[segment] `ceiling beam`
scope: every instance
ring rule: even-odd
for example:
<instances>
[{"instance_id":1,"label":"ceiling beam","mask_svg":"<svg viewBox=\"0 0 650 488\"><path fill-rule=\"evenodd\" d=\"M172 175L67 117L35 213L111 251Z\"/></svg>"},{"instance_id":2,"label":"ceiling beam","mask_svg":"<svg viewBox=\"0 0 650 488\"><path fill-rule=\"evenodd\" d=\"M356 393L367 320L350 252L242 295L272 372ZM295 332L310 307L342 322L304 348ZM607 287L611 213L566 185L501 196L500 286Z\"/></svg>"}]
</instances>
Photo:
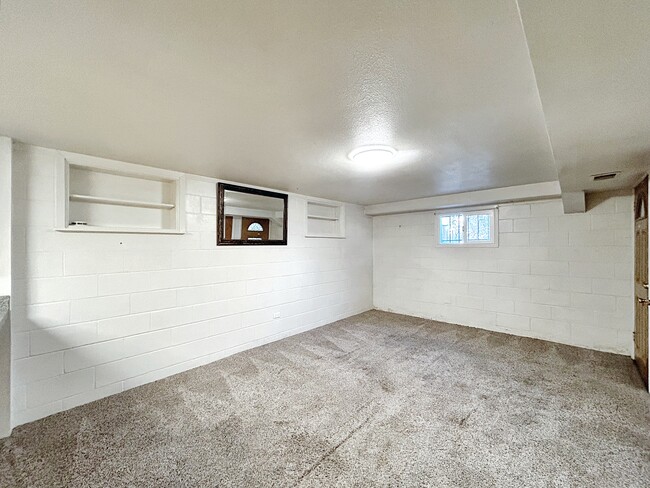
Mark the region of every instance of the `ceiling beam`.
<instances>
[{"instance_id":1,"label":"ceiling beam","mask_svg":"<svg viewBox=\"0 0 650 488\"><path fill-rule=\"evenodd\" d=\"M586 210L586 200L584 191L577 191L573 192L562 192L562 199L564 211L565 214L576 213L584 213Z\"/></svg>"},{"instance_id":2,"label":"ceiling beam","mask_svg":"<svg viewBox=\"0 0 650 488\"><path fill-rule=\"evenodd\" d=\"M557 181L539 183L507 187L422 198L397 202L369 205L365 207L365 214L371 216L428 211L438 209L460 207L468 207L521 201L557 198L561 196L560 185Z\"/></svg>"}]
</instances>

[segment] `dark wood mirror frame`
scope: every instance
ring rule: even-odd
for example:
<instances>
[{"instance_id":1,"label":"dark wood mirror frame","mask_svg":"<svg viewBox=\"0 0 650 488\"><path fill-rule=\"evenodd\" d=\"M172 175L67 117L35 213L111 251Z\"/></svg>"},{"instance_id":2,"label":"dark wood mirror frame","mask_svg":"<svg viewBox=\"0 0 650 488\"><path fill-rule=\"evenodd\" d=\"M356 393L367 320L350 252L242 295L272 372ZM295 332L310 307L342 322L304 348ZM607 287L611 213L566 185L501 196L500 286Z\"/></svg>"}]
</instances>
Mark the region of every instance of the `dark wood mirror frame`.
<instances>
[{"instance_id":1,"label":"dark wood mirror frame","mask_svg":"<svg viewBox=\"0 0 650 488\"><path fill-rule=\"evenodd\" d=\"M217 246L226 245L287 245L288 204L288 195L286 194L242 186L226 183L218 183L217 188ZM280 240L274 240L258 241L238 239L226 239L224 234L225 222L225 213L224 211L225 203L224 199L225 195L225 191L233 191L260 196L264 196L281 199L283 200L283 238Z\"/></svg>"}]
</instances>

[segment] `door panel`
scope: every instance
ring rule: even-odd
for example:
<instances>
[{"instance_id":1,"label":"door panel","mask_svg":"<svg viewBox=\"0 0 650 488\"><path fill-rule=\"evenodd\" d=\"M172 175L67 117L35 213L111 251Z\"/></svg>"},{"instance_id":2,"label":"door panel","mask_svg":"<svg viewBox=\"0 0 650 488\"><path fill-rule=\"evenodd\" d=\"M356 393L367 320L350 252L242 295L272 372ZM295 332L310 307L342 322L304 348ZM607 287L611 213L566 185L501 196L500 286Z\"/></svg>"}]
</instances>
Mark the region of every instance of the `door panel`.
<instances>
[{"instance_id":1,"label":"door panel","mask_svg":"<svg viewBox=\"0 0 650 488\"><path fill-rule=\"evenodd\" d=\"M225 239L232 239L233 216L226 216L225 221Z\"/></svg>"},{"instance_id":2,"label":"door panel","mask_svg":"<svg viewBox=\"0 0 650 488\"><path fill-rule=\"evenodd\" d=\"M244 217L242 220L242 240L256 240L267 241L269 238L269 226L270 222L269 219L251 218ZM258 224L262 227L261 231L257 230L253 230L250 226L254 224Z\"/></svg>"},{"instance_id":3,"label":"door panel","mask_svg":"<svg viewBox=\"0 0 650 488\"><path fill-rule=\"evenodd\" d=\"M635 320L634 345L635 361L645 384L648 385L648 322L649 318L648 295L648 178L646 177L643 182L635 188L635 267L634 271L635 279Z\"/></svg>"}]
</instances>

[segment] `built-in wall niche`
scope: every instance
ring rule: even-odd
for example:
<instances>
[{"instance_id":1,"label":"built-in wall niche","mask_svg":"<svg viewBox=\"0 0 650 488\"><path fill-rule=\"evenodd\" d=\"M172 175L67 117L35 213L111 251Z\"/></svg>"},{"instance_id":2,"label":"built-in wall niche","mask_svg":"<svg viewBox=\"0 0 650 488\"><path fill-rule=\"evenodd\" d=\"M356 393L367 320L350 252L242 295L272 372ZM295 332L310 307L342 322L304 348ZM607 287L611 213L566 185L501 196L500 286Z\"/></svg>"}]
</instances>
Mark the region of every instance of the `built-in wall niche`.
<instances>
[{"instance_id":1,"label":"built-in wall niche","mask_svg":"<svg viewBox=\"0 0 650 488\"><path fill-rule=\"evenodd\" d=\"M309 199L306 204L306 237L315 238L345 238L345 209L344 204L322 200L315 200Z\"/></svg>"},{"instance_id":2,"label":"built-in wall niche","mask_svg":"<svg viewBox=\"0 0 650 488\"><path fill-rule=\"evenodd\" d=\"M56 230L71 232L105 232L184 234L184 174L145 166L68 153L63 153L57 167L56 200L57 226Z\"/></svg>"}]
</instances>

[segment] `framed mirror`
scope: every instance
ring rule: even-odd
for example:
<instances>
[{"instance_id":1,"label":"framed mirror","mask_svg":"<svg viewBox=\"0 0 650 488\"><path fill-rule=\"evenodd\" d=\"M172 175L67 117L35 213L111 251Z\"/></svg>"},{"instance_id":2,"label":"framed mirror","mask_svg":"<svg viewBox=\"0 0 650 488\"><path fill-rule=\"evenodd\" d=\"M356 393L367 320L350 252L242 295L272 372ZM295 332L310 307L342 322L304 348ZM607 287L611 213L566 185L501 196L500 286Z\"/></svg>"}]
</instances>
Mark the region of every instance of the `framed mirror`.
<instances>
[{"instance_id":1,"label":"framed mirror","mask_svg":"<svg viewBox=\"0 0 650 488\"><path fill-rule=\"evenodd\" d=\"M287 212L288 195L274 192L224 183L218 183L217 190L217 245L287 245Z\"/></svg>"}]
</instances>

